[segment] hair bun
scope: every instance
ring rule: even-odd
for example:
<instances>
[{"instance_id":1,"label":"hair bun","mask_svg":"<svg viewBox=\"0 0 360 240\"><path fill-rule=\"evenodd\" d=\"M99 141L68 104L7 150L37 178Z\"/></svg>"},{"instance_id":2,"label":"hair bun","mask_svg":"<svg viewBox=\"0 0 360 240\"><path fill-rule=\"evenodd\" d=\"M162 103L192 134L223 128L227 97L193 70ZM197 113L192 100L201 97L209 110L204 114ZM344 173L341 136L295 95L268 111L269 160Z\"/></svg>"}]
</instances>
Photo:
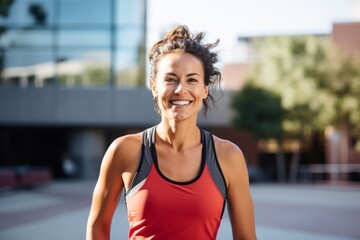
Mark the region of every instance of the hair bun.
<instances>
[{"instance_id":1,"label":"hair bun","mask_svg":"<svg viewBox=\"0 0 360 240\"><path fill-rule=\"evenodd\" d=\"M165 39L169 39L173 40L176 39L180 39L191 38L192 34L191 33L187 27L188 26L180 25L182 26L177 26L172 30L165 36Z\"/></svg>"}]
</instances>

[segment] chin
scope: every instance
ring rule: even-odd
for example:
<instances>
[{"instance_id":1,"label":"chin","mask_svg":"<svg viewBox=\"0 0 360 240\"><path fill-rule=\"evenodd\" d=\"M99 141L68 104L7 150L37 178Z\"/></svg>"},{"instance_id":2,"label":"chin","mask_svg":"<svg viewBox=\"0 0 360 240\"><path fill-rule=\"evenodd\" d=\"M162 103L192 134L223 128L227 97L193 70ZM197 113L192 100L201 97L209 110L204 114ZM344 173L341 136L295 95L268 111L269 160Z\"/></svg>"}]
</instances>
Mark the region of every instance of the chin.
<instances>
[{"instance_id":1,"label":"chin","mask_svg":"<svg viewBox=\"0 0 360 240\"><path fill-rule=\"evenodd\" d=\"M196 120L197 116L197 113L193 114L180 113L176 112L178 113L173 113L169 115L168 116L169 119L172 119L176 121L181 121L190 119L195 118Z\"/></svg>"}]
</instances>

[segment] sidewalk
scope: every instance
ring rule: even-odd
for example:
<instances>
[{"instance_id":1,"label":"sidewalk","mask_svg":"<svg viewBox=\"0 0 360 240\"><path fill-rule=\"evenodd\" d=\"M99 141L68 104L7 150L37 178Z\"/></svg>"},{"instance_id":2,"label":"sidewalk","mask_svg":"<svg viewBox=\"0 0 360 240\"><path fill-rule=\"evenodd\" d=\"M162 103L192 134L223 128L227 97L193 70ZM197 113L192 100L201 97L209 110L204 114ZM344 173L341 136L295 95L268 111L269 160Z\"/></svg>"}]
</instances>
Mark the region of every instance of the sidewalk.
<instances>
[{"instance_id":1,"label":"sidewalk","mask_svg":"<svg viewBox=\"0 0 360 240\"><path fill-rule=\"evenodd\" d=\"M252 184L251 189L254 200L257 234L259 240L351 240L360 239L360 187L313 185L288 185L266 184ZM66 239L70 240L85 239L85 230L92 192L95 182L91 181L83 182L55 181L47 185L27 190L9 190L0 192L0 240L61 240ZM112 232L112 239L126 239L128 227L125 208L122 201L114 217ZM231 239L231 229L227 213L226 211L218 235L219 240Z\"/></svg>"}]
</instances>

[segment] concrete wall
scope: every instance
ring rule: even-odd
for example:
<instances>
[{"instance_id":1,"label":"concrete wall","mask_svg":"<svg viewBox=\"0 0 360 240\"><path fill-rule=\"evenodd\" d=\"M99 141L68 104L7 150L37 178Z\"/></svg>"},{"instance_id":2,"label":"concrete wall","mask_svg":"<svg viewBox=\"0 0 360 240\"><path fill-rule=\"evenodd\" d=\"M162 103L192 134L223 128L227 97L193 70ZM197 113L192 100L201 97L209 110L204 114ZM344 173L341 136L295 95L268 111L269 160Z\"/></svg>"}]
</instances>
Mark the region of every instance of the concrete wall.
<instances>
[{"instance_id":1,"label":"concrete wall","mask_svg":"<svg viewBox=\"0 0 360 240\"><path fill-rule=\"evenodd\" d=\"M36 88L30 87L24 88L9 86L0 86L0 125L37 125L64 126L69 125L80 126L141 126L155 124L159 122L160 118L154 111L154 106L151 92L148 88L126 89L100 88L72 88L52 87ZM206 121L200 113L199 118L199 124L206 126L216 126L227 125L231 122L232 112L229 108L231 92L223 92L223 96L210 111Z\"/></svg>"}]
</instances>

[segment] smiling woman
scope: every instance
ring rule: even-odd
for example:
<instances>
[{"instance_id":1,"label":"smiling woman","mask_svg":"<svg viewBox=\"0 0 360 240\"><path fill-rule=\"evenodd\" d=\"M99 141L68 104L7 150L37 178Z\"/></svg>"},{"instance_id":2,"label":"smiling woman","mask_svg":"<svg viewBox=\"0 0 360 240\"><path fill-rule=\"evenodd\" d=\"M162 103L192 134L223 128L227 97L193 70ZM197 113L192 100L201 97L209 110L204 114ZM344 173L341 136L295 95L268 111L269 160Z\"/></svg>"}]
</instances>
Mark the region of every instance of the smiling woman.
<instances>
[{"instance_id":1,"label":"smiling woman","mask_svg":"<svg viewBox=\"0 0 360 240\"><path fill-rule=\"evenodd\" d=\"M98 181L94 191L93 201L87 225L87 239L109 239L111 222L121 192L124 188L129 222L129 239L173 239L177 240L190 239L216 239L225 206L227 202L231 221L233 238L251 240L256 239L252 198L249 189L248 173L242 152L235 144L217 137L197 126L197 116L203 107L205 115L213 98L209 91L210 87L220 83L221 75L215 65L218 61L217 54L211 50L219 43L203 44L204 33L192 34L186 26L178 26L172 30L152 47L149 54L151 69L150 83L156 110L161 116L160 123L139 133L120 137L113 142L104 156Z\"/></svg>"},{"instance_id":2,"label":"smiling woman","mask_svg":"<svg viewBox=\"0 0 360 240\"><path fill-rule=\"evenodd\" d=\"M204 85L208 87L220 85L221 78L221 74L215 65L218 61L218 57L217 53L210 50L218 45L219 41L218 39L215 43L203 44L202 41L206 35L202 32L193 36L187 27L183 26L174 29L167 34L164 39L163 39L154 44L149 53L149 60L151 65L150 82L156 82L156 78L161 64L167 65L169 61L161 61L164 57L170 53L179 55L173 59L177 61L173 63L179 65L184 63L179 63L180 53L188 53L195 58L191 61L200 63L202 69L195 69L195 72L189 72L190 76L198 75L198 78L202 79ZM213 101L213 96L209 93L207 98L203 100L204 108L204 112L205 116L209 108L209 101ZM164 66L164 71L170 71L166 68L173 66ZM176 73L170 73L170 76L176 76ZM155 104L157 104L156 97L154 97ZM198 64L197 68L201 67ZM195 66L189 66L194 68ZM192 65L192 63L187 64Z\"/></svg>"},{"instance_id":3,"label":"smiling woman","mask_svg":"<svg viewBox=\"0 0 360 240\"><path fill-rule=\"evenodd\" d=\"M169 53L162 57L158 67L158 73L156 79L151 80L151 87L156 104L159 108L159 112L164 118L167 114L171 114L178 120L190 117L196 117L202 106L202 102L207 100L208 92L208 86L205 85L204 80L204 71L202 62L192 54L180 52L175 52L173 53Z\"/></svg>"}]
</instances>

